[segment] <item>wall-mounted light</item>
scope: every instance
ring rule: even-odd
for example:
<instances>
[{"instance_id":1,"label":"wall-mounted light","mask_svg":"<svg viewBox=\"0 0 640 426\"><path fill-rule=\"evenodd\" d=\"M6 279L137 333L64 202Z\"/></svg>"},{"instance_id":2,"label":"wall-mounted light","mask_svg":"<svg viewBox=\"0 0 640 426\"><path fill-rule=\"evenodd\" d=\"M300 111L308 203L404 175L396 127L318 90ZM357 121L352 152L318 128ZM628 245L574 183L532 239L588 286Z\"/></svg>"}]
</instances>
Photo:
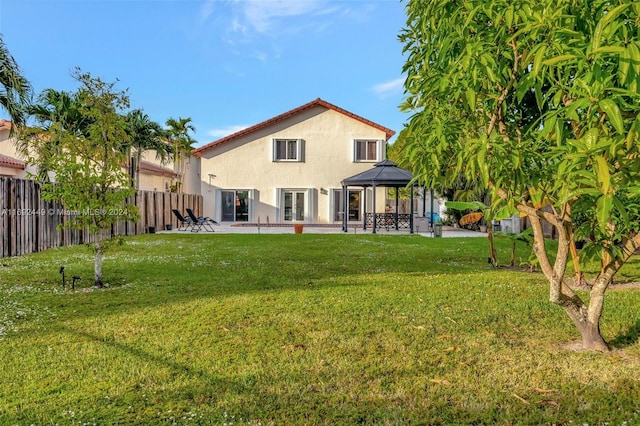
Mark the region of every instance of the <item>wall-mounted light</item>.
<instances>
[{"instance_id":1,"label":"wall-mounted light","mask_svg":"<svg viewBox=\"0 0 640 426\"><path fill-rule=\"evenodd\" d=\"M324 188L321 187L320 189L320 193L324 195L327 195L328 193L328 191Z\"/></svg>"},{"instance_id":2,"label":"wall-mounted light","mask_svg":"<svg viewBox=\"0 0 640 426\"><path fill-rule=\"evenodd\" d=\"M211 181L216 178L216 175L211 173L208 174L209 178L209 185L212 185Z\"/></svg>"}]
</instances>

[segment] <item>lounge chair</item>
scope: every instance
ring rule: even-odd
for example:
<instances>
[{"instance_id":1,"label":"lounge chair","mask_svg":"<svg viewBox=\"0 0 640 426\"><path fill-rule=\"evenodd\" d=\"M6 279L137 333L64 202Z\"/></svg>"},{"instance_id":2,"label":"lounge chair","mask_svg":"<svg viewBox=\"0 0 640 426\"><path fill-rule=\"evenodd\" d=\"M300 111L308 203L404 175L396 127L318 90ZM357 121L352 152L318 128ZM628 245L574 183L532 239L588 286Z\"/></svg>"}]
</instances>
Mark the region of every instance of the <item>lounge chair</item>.
<instances>
[{"instance_id":1,"label":"lounge chair","mask_svg":"<svg viewBox=\"0 0 640 426\"><path fill-rule=\"evenodd\" d=\"M192 227L191 232L199 232L203 227L207 231L214 232L212 225L218 224L216 221L208 217L197 217L191 208L187 208L186 211L189 218L192 222Z\"/></svg>"},{"instance_id":2,"label":"lounge chair","mask_svg":"<svg viewBox=\"0 0 640 426\"><path fill-rule=\"evenodd\" d=\"M179 224L178 230L181 230L185 231L194 226L194 221L190 218L186 218L176 209L172 209L173 213L177 217Z\"/></svg>"}]
</instances>

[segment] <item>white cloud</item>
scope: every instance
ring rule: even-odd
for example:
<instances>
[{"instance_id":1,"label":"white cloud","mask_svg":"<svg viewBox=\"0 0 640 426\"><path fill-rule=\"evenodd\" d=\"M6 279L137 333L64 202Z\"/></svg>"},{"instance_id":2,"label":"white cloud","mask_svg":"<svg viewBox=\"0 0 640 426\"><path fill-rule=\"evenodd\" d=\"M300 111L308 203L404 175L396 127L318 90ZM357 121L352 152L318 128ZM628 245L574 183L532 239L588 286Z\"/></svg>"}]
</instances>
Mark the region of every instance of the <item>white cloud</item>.
<instances>
[{"instance_id":1,"label":"white cloud","mask_svg":"<svg viewBox=\"0 0 640 426\"><path fill-rule=\"evenodd\" d=\"M216 0L207 0L202 6L200 9L199 16L199 20L201 24L209 18L213 13L215 8L214 7L215 2L216 4Z\"/></svg>"},{"instance_id":2,"label":"white cloud","mask_svg":"<svg viewBox=\"0 0 640 426\"><path fill-rule=\"evenodd\" d=\"M232 134L245 129L250 126L246 125L232 125L223 128L213 129L207 131L207 135L214 138L220 138L225 137Z\"/></svg>"},{"instance_id":3,"label":"white cloud","mask_svg":"<svg viewBox=\"0 0 640 426\"><path fill-rule=\"evenodd\" d=\"M313 0L299 1L301 0L247 0L242 3L244 16L252 28L259 33L268 33L274 30L280 21L287 18L316 13L323 6L323 1Z\"/></svg>"},{"instance_id":4,"label":"white cloud","mask_svg":"<svg viewBox=\"0 0 640 426\"><path fill-rule=\"evenodd\" d=\"M397 95L402 94L405 79L406 78L402 77L394 80L383 82L375 85L370 89L381 99L386 99L393 96Z\"/></svg>"}]
</instances>

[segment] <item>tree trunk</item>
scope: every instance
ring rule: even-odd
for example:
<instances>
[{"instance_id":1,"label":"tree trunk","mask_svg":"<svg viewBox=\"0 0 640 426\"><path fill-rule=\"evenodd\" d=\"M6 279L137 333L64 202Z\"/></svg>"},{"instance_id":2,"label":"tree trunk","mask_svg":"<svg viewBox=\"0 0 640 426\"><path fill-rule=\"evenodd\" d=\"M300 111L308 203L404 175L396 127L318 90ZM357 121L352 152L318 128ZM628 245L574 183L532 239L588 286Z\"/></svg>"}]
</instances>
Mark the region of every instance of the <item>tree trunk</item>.
<instances>
[{"instance_id":1,"label":"tree trunk","mask_svg":"<svg viewBox=\"0 0 640 426\"><path fill-rule=\"evenodd\" d=\"M607 274L601 273L591 291L591 297L588 307L583 301L564 281L564 275L570 252L570 234L567 224L557 218L551 217L549 221L558 232L558 247L554 264L552 265L546 253L544 237L539 217L530 212L529 216L533 230L534 240L534 252L539 261L542 271L550 283L550 301L562 307L575 325L581 335L583 349L587 350L608 351L608 347L600 332L599 324L604 304L604 294L613 276L613 270L607 270Z\"/></svg>"},{"instance_id":2,"label":"tree trunk","mask_svg":"<svg viewBox=\"0 0 640 426\"><path fill-rule=\"evenodd\" d=\"M492 224L489 222L487 226L487 235L489 246L489 262L493 267L497 267L497 256L495 248L493 235Z\"/></svg>"},{"instance_id":3,"label":"tree trunk","mask_svg":"<svg viewBox=\"0 0 640 426\"><path fill-rule=\"evenodd\" d=\"M102 276L103 249L101 243L102 242L96 242L95 245L94 271L94 283L95 287L102 288L104 287Z\"/></svg>"}]
</instances>

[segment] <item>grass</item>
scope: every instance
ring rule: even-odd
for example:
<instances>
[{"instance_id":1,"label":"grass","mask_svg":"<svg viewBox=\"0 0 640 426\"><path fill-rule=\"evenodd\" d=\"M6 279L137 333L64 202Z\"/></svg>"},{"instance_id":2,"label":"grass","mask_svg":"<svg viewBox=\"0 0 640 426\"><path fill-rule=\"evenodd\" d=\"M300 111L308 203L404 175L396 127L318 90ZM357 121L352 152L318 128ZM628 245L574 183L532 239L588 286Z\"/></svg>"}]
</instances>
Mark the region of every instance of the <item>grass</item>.
<instances>
[{"instance_id":1,"label":"grass","mask_svg":"<svg viewBox=\"0 0 640 426\"><path fill-rule=\"evenodd\" d=\"M491 269L486 262L486 239L428 239L417 236L304 235L149 235L131 238L108 254L104 267L108 290L91 290L92 258L86 247L69 247L17 258L0 259L0 424L349 424L640 424L640 290L610 291L601 329L615 350L607 355L568 351L561 347L579 336L562 311L547 301L548 288L540 274ZM59 266L66 265L67 275L81 275L82 290L61 289ZM625 267L625 276L638 276L640 264L636 259ZM509 242L498 241L500 259L509 259ZM518 255L526 259L529 253L522 246Z\"/></svg>"}]
</instances>

